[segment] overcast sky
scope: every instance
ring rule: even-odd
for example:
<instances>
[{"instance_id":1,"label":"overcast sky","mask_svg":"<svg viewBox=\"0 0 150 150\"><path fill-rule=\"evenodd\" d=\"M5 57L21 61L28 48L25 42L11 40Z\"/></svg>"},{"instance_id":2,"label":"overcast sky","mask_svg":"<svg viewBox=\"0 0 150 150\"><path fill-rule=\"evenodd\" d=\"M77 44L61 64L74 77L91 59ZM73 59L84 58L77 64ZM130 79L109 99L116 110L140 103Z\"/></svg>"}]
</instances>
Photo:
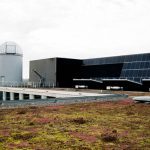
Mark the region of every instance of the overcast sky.
<instances>
[{"instance_id":1,"label":"overcast sky","mask_svg":"<svg viewBox=\"0 0 150 150\"><path fill-rule=\"evenodd\" d=\"M23 51L24 55L24 77L28 77L28 65L29 60L53 57L88 58L128 54L150 52L150 0L0 0L0 43L7 41L14 41L19 44Z\"/></svg>"}]
</instances>

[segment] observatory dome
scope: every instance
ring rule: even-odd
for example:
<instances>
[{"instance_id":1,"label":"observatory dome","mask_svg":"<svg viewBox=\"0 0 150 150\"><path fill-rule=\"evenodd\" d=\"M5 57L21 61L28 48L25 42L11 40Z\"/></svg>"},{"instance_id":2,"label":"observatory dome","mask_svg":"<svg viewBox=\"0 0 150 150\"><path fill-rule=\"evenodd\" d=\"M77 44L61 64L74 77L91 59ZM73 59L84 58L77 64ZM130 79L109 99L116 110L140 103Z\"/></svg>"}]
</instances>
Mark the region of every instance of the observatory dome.
<instances>
[{"instance_id":1,"label":"observatory dome","mask_svg":"<svg viewBox=\"0 0 150 150\"><path fill-rule=\"evenodd\" d=\"M11 84L15 82L20 83L22 80L22 61L23 57L22 57L23 55L21 54L23 54L21 49L16 43L12 42L6 42L1 45L0 46L0 85L6 85L10 84L8 82L12 83Z\"/></svg>"},{"instance_id":2,"label":"observatory dome","mask_svg":"<svg viewBox=\"0 0 150 150\"><path fill-rule=\"evenodd\" d=\"M23 53L20 47L14 42L6 42L1 45L0 46L0 54L9 54L16 55L14 54L18 55L22 55Z\"/></svg>"}]
</instances>

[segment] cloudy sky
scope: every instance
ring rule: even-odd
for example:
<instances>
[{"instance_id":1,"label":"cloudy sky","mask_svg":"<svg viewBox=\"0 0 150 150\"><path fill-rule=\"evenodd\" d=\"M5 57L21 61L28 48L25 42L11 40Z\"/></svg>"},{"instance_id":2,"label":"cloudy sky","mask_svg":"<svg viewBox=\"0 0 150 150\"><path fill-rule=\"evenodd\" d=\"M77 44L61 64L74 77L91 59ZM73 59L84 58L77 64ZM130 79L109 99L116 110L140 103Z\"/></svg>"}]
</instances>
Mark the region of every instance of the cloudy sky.
<instances>
[{"instance_id":1,"label":"cloudy sky","mask_svg":"<svg viewBox=\"0 0 150 150\"><path fill-rule=\"evenodd\" d=\"M7 41L14 41L20 45L24 53L24 77L28 77L28 65L29 60L40 59L42 58L55 57L88 58L128 54L147 52L150 52L150 0L0 0L0 43Z\"/></svg>"}]
</instances>

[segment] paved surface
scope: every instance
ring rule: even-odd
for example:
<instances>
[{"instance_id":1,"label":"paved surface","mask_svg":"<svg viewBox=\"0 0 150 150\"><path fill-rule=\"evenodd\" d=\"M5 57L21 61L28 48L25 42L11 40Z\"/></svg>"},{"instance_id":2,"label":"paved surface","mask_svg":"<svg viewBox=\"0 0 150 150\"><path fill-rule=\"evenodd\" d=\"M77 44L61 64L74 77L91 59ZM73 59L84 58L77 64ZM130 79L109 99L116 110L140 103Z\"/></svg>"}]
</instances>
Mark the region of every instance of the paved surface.
<instances>
[{"instance_id":1,"label":"paved surface","mask_svg":"<svg viewBox=\"0 0 150 150\"><path fill-rule=\"evenodd\" d=\"M139 97L134 97L133 100L140 102L150 102L150 96L137 96Z\"/></svg>"},{"instance_id":2,"label":"paved surface","mask_svg":"<svg viewBox=\"0 0 150 150\"><path fill-rule=\"evenodd\" d=\"M52 97L59 98L75 97L86 97L90 96L88 97L93 96L105 96L103 97L107 96L112 95L114 94L104 94L90 93L80 92L68 91L54 90L48 89L44 90L46 89L41 89L21 88L5 87L0 87L0 91L10 92L17 93L27 94L40 95Z\"/></svg>"},{"instance_id":3,"label":"paved surface","mask_svg":"<svg viewBox=\"0 0 150 150\"><path fill-rule=\"evenodd\" d=\"M43 99L26 100L20 101L21 100L8 101L10 100L6 101L0 101L0 109L11 108L23 107L34 106L47 106L60 105L64 105L77 103L81 103L96 102L113 101L124 100L122 99L127 98L127 95L121 95L117 94L115 95L101 96L89 97L80 97L64 98L59 98Z\"/></svg>"}]
</instances>

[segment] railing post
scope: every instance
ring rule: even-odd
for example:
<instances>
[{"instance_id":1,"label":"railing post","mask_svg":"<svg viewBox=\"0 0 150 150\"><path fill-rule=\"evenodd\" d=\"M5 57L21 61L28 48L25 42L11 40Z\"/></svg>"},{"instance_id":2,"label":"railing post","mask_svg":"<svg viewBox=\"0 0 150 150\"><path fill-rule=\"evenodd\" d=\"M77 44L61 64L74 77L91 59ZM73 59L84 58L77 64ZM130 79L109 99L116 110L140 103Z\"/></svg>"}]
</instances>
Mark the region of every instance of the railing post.
<instances>
[{"instance_id":1,"label":"railing post","mask_svg":"<svg viewBox=\"0 0 150 150\"><path fill-rule=\"evenodd\" d=\"M47 96L43 95L41 95L41 99L47 99Z\"/></svg>"},{"instance_id":2,"label":"railing post","mask_svg":"<svg viewBox=\"0 0 150 150\"><path fill-rule=\"evenodd\" d=\"M34 99L34 95L33 94L29 94L29 99Z\"/></svg>"},{"instance_id":3,"label":"railing post","mask_svg":"<svg viewBox=\"0 0 150 150\"><path fill-rule=\"evenodd\" d=\"M3 101L6 101L6 93L7 92L3 91Z\"/></svg>"},{"instance_id":4,"label":"railing post","mask_svg":"<svg viewBox=\"0 0 150 150\"><path fill-rule=\"evenodd\" d=\"M10 92L10 100L14 100L14 93L12 92Z\"/></svg>"},{"instance_id":5,"label":"railing post","mask_svg":"<svg viewBox=\"0 0 150 150\"><path fill-rule=\"evenodd\" d=\"M23 100L24 99L23 94L24 93L19 93L19 100Z\"/></svg>"}]
</instances>

